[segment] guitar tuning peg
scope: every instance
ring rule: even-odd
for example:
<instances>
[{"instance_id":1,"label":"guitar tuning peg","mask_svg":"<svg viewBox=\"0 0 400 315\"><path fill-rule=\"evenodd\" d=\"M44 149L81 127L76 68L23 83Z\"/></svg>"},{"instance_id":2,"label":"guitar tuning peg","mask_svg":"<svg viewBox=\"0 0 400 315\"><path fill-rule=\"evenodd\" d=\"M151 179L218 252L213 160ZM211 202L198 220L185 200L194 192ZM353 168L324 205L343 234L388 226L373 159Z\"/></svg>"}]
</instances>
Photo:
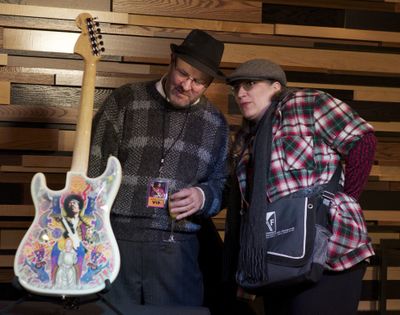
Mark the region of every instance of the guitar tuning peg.
<instances>
[{"instance_id":1,"label":"guitar tuning peg","mask_svg":"<svg viewBox=\"0 0 400 315\"><path fill-rule=\"evenodd\" d=\"M102 46L100 50L102 51L100 52L102 52L106 51L105 50L104 46L103 48Z\"/></svg>"},{"instance_id":2,"label":"guitar tuning peg","mask_svg":"<svg viewBox=\"0 0 400 315\"><path fill-rule=\"evenodd\" d=\"M101 24L97 21L96 20L95 24L97 27Z\"/></svg>"},{"instance_id":3,"label":"guitar tuning peg","mask_svg":"<svg viewBox=\"0 0 400 315\"><path fill-rule=\"evenodd\" d=\"M101 41L100 40L99 45L103 46L101 45L104 45L104 43L105 42Z\"/></svg>"},{"instance_id":4,"label":"guitar tuning peg","mask_svg":"<svg viewBox=\"0 0 400 315\"><path fill-rule=\"evenodd\" d=\"M97 33L101 33L101 29L99 28L97 28Z\"/></svg>"},{"instance_id":5,"label":"guitar tuning peg","mask_svg":"<svg viewBox=\"0 0 400 315\"><path fill-rule=\"evenodd\" d=\"M102 35L100 33L97 37L98 39L102 39Z\"/></svg>"}]
</instances>

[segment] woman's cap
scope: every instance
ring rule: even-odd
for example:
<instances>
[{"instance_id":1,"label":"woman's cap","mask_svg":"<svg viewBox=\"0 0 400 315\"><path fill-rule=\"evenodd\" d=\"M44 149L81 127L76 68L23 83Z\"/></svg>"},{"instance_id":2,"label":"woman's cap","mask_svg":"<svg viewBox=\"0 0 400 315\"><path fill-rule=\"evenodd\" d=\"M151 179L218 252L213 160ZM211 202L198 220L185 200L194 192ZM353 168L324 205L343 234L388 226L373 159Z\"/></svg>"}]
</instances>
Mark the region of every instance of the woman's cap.
<instances>
[{"instance_id":1,"label":"woman's cap","mask_svg":"<svg viewBox=\"0 0 400 315\"><path fill-rule=\"evenodd\" d=\"M243 63L234 70L231 74L227 76L226 80L227 84L231 85L238 81L251 80L257 81L260 80L267 80L276 81L280 82L283 86L286 86L287 82L285 73L281 67L277 64L269 60L265 59L253 59Z\"/></svg>"}]
</instances>

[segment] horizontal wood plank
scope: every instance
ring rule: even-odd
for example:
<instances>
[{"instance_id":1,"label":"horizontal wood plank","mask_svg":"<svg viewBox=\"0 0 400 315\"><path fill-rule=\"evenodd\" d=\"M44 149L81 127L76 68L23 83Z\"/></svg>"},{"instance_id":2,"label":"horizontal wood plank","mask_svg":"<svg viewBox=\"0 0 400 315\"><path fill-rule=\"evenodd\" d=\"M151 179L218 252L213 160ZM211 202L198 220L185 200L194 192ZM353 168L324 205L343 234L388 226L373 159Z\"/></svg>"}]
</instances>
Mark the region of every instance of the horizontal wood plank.
<instances>
[{"instance_id":1,"label":"horizontal wood plank","mask_svg":"<svg viewBox=\"0 0 400 315\"><path fill-rule=\"evenodd\" d=\"M72 152L73 150L75 138L75 132L73 131L60 130L59 134L58 151L61 151Z\"/></svg>"},{"instance_id":2,"label":"horizontal wood plank","mask_svg":"<svg viewBox=\"0 0 400 315\"><path fill-rule=\"evenodd\" d=\"M0 283L11 283L13 280L15 275L13 269L11 268L0 268ZM0 266L1 264L1 258L0 260Z\"/></svg>"},{"instance_id":3,"label":"horizontal wood plank","mask_svg":"<svg viewBox=\"0 0 400 315\"><path fill-rule=\"evenodd\" d=\"M44 52L52 52L73 54L75 44L79 36L79 33L73 33L46 31L16 29L15 29L3 29L3 49L39 51Z\"/></svg>"},{"instance_id":4,"label":"horizontal wood plank","mask_svg":"<svg viewBox=\"0 0 400 315\"><path fill-rule=\"evenodd\" d=\"M50 106L67 107L78 108L80 104L81 87L71 87L51 86L27 84L12 84L11 104L18 104L35 105L44 106ZM96 88L94 94L94 106L95 108L99 107L110 94L111 94L112 90L108 89Z\"/></svg>"},{"instance_id":5,"label":"horizontal wood plank","mask_svg":"<svg viewBox=\"0 0 400 315\"><path fill-rule=\"evenodd\" d=\"M10 104L11 86L10 82L6 81L0 81L0 104Z\"/></svg>"},{"instance_id":6,"label":"horizontal wood plank","mask_svg":"<svg viewBox=\"0 0 400 315\"><path fill-rule=\"evenodd\" d=\"M0 53L0 63L1 67L3 65L7 65L8 61L8 55L6 54Z\"/></svg>"},{"instance_id":7,"label":"horizontal wood plank","mask_svg":"<svg viewBox=\"0 0 400 315\"><path fill-rule=\"evenodd\" d=\"M370 176L375 176L381 181L400 181L400 166L395 166L377 165L373 165L370 174Z\"/></svg>"},{"instance_id":8,"label":"horizontal wood plank","mask_svg":"<svg viewBox=\"0 0 400 315\"><path fill-rule=\"evenodd\" d=\"M400 102L400 88L371 86L353 85L331 84L318 83L316 82L288 82L288 87L307 88L321 89L342 90L351 90L354 94L353 99L357 101L368 101L391 102Z\"/></svg>"},{"instance_id":9,"label":"horizontal wood plank","mask_svg":"<svg viewBox=\"0 0 400 315\"><path fill-rule=\"evenodd\" d=\"M78 112L77 108L73 108L53 106L20 105L9 105L7 106L0 106L0 121L7 122L7 121L16 122L35 122L76 124Z\"/></svg>"},{"instance_id":10,"label":"horizontal wood plank","mask_svg":"<svg viewBox=\"0 0 400 315\"><path fill-rule=\"evenodd\" d=\"M50 167L27 167L23 166L7 165L0 165L0 172L10 172L15 173L19 172L19 173L23 172L28 173L39 173L37 172L46 173L65 173L69 170L68 168Z\"/></svg>"},{"instance_id":11,"label":"horizontal wood plank","mask_svg":"<svg viewBox=\"0 0 400 315\"><path fill-rule=\"evenodd\" d=\"M95 86L99 88L99 87L110 88L116 88L128 83L148 81L158 79L160 78L160 74L136 74L102 73L98 72L95 79ZM82 71L65 71L59 74L56 74L56 84L66 86L81 86L82 82Z\"/></svg>"},{"instance_id":12,"label":"horizontal wood plank","mask_svg":"<svg viewBox=\"0 0 400 315\"><path fill-rule=\"evenodd\" d=\"M29 228L32 223L32 219L27 220L29 221L23 220L14 220L14 218L11 220L7 220L7 218L4 219L6 220L0 220L0 230L3 229L16 229L25 230L25 231Z\"/></svg>"},{"instance_id":13,"label":"horizontal wood plank","mask_svg":"<svg viewBox=\"0 0 400 315\"><path fill-rule=\"evenodd\" d=\"M371 30L354 29L327 27L281 24L275 24L275 35L294 36L300 36L318 38L329 38L336 39L351 40L372 41L381 42L400 43L400 34L396 32L375 31Z\"/></svg>"},{"instance_id":14,"label":"horizontal wood plank","mask_svg":"<svg viewBox=\"0 0 400 315\"><path fill-rule=\"evenodd\" d=\"M369 121L370 124L374 127L375 131L384 132L400 132L400 122L375 122Z\"/></svg>"},{"instance_id":15,"label":"horizontal wood plank","mask_svg":"<svg viewBox=\"0 0 400 315\"><path fill-rule=\"evenodd\" d=\"M383 165L389 164L396 165L400 165L400 143L396 142L386 142L382 139L378 137L377 149L375 155L375 160L378 161L378 164Z\"/></svg>"},{"instance_id":16,"label":"horizontal wood plank","mask_svg":"<svg viewBox=\"0 0 400 315\"><path fill-rule=\"evenodd\" d=\"M75 131L46 128L31 128L9 127L0 127L0 149L9 150L25 150L48 151L63 151L72 152L74 143ZM31 172L30 169L26 174Z\"/></svg>"},{"instance_id":17,"label":"horizontal wood plank","mask_svg":"<svg viewBox=\"0 0 400 315\"><path fill-rule=\"evenodd\" d=\"M233 22L227 21L191 18L186 18L162 16L147 15L141 14L129 14L129 18L128 23L133 25L148 26L167 28L177 28L190 30L191 29L199 29L213 31L257 34L274 34L274 24L260 23Z\"/></svg>"},{"instance_id":18,"label":"horizontal wood plank","mask_svg":"<svg viewBox=\"0 0 400 315\"><path fill-rule=\"evenodd\" d=\"M16 67L12 67L8 66L6 67L0 67L0 80L6 80L12 83L21 83L38 84L55 85L54 74L50 73L49 69L35 69L36 71L32 68Z\"/></svg>"},{"instance_id":19,"label":"horizontal wood plank","mask_svg":"<svg viewBox=\"0 0 400 315\"><path fill-rule=\"evenodd\" d=\"M0 183L11 184L15 183L18 184L22 183L23 184L30 184L32 180L32 178L34 174L30 173L4 173L0 172ZM47 174L46 177L46 182L49 188L55 186L64 185L66 181L66 177L65 174Z\"/></svg>"},{"instance_id":20,"label":"horizontal wood plank","mask_svg":"<svg viewBox=\"0 0 400 315\"><path fill-rule=\"evenodd\" d=\"M16 249L21 241L26 232L26 230L22 229L1 229L0 232L0 249Z\"/></svg>"},{"instance_id":21,"label":"horizontal wood plank","mask_svg":"<svg viewBox=\"0 0 400 315\"><path fill-rule=\"evenodd\" d=\"M39 150L57 151L58 149L59 134L58 130L52 129L28 128L18 128L0 127L0 149L11 150Z\"/></svg>"},{"instance_id":22,"label":"horizontal wood plank","mask_svg":"<svg viewBox=\"0 0 400 315\"><path fill-rule=\"evenodd\" d=\"M338 9L361 10L379 11L388 12L398 12L398 6L394 3L390 2L372 1L346 0L324 1L326 0L300 0L302 1L294 0L262 0L263 3L267 4L271 4L288 5L313 7L328 8Z\"/></svg>"},{"instance_id":23,"label":"horizontal wood plank","mask_svg":"<svg viewBox=\"0 0 400 315\"><path fill-rule=\"evenodd\" d=\"M0 204L0 216L10 216L15 217L24 216L22 217L30 216L34 216L35 212L34 207L33 205L14 205Z\"/></svg>"},{"instance_id":24,"label":"horizontal wood plank","mask_svg":"<svg viewBox=\"0 0 400 315\"><path fill-rule=\"evenodd\" d=\"M0 3L0 10L1 14L19 16L40 17L44 18L61 19L65 19L74 20L81 12L82 14L82 9L72 8L59 8L46 6L43 10L43 6L27 5L10 4L6 3ZM124 13L110 12L105 11L89 10L84 10L94 17L98 17L100 21L112 23L123 24L128 24L128 14Z\"/></svg>"},{"instance_id":25,"label":"horizontal wood plank","mask_svg":"<svg viewBox=\"0 0 400 315\"><path fill-rule=\"evenodd\" d=\"M359 89L354 91L354 100L368 101L387 102L400 102L400 93L399 89L392 89L380 88L376 87L378 88L364 89L365 90Z\"/></svg>"},{"instance_id":26,"label":"horizontal wood plank","mask_svg":"<svg viewBox=\"0 0 400 315\"><path fill-rule=\"evenodd\" d=\"M27 51L33 51L59 53L72 54L75 43L79 35L79 33L31 30L15 29L9 29L7 28L3 30L3 48L7 49ZM162 63L166 64L169 60L170 56L170 44L174 42L178 44L182 41L163 38L158 38L127 36L105 35L103 36L106 48L106 54L113 56L130 56L135 57L136 61L142 61L146 60L156 63Z\"/></svg>"},{"instance_id":27,"label":"horizontal wood plank","mask_svg":"<svg viewBox=\"0 0 400 315\"><path fill-rule=\"evenodd\" d=\"M384 222L396 222L396 220L400 226L400 210L364 210L363 212L366 220Z\"/></svg>"},{"instance_id":28,"label":"horizontal wood plank","mask_svg":"<svg viewBox=\"0 0 400 315\"><path fill-rule=\"evenodd\" d=\"M53 156L55 155L50 156L30 155L23 155L22 158L22 166L27 167L57 167L70 168L72 160L72 156Z\"/></svg>"},{"instance_id":29,"label":"horizontal wood plank","mask_svg":"<svg viewBox=\"0 0 400 315\"><path fill-rule=\"evenodd\" d=\"M51 4L52 7L71 8L83 10L90 10L90 9L94 10L109 11L110 9L110 0L98 0L94 1L90 0L64 0L62 1L52 1ZM21 3L28 5L43 6L48 6L49 4L48 0L25 0Z\"/></svg>"},{"instance_id":30,"label":"horizontal wood plank","mask_svg":"<svg viewBox=\"0 0 400 315\"><path fill-rule=\"evenodd\" d=\"M38 58L26 56L9 56L9 67L21 67L29 73L41 73L57 75L57 74L74 73L69 71L71 70L83 71L83 64L82 60L47 58L46 57ZM156 67L144 64L131 64L105 61L101 60L97 66L98 73L118 73L119 75L128 74L146 74L163 73ZM165 70L165 67L160 68Z\"/></svg>"},{"instance_id":31,"label":"horizontal wood plank","mask_svg":"<svg viewBox=\"0 0 400 315\"><path fill-rule=\"evenodd\" d=\"M114 0L112 3L112 11L117 12L140 14L148 14L164 16L201 18L206 19L212 19L260 23L261 19L262 3L259 1L238 1L234 0L213 1L209 1L205 2L200 0L195 0L188 2L184 2L176 0L170 1L163 1L159 0L150 2L146 0Z\"/></svg>"},{"instance_id":32,"label":"horizontal wood plank","mask_svg":"<svg viewBox=\"0 0 400 315\"><path fill-rule=\"evenodd\" d=\"M14 259L15 256L13 255L0 255L0 268L11 267L13 267Z\"/></svg>"},{"instance_id":33,"label":"horizontal wood plank","mask_svg":"<svg viewBox=\"0 0 400 315\"><path fill-rule=\"evenodd\" d=\"M347 72L353 73L400 74L400 55L394 54L364 52L342 51L338 50L334 51L318 49L313 49L251 45L226 44L223 57L223 61L227 63L234 64L240 63L253 58L265 58L270 59L279 64L287 70L313 69L317 71L336 72L336 73Z\"/></svg>"}]
</instances>

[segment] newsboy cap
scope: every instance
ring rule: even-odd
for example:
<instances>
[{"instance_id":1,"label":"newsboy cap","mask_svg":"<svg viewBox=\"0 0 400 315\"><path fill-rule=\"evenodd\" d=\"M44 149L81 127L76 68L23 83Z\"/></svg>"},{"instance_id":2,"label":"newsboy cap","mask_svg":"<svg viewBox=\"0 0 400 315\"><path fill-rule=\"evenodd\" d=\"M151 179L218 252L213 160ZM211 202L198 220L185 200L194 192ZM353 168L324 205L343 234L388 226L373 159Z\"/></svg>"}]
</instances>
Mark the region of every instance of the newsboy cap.
<instances>
[{"instance_id":1,"label":"newsboy cap","mask_svg":"<svg viewBox=\"0 0 400 315\"><path fill-rule=\"evenodd\" d=\"M285 73L281 67L277 64L269 60L265 59L253 59L243 63L234 70L231 74L227 76L226 80L229 85L231 85L238 81L249 80L268 80L277 81L286 87L287 81Z\"/></svg>"},{"instance_id":2,"label":"newsboy cap","mask_svg":"<svg viewBox=\"0 0 400 315\"><path fill-rule=\"evenodd\" d=\"M204 31L197 29L193 29L187 36L179 46L175 44L170 44L171 51L180 58L199 70L208 74L215 78L216 77L223 79L225 78L224 74L218 69L221 61L224 49L224 43L216 39Z\"/></svg>"}]
</instances>

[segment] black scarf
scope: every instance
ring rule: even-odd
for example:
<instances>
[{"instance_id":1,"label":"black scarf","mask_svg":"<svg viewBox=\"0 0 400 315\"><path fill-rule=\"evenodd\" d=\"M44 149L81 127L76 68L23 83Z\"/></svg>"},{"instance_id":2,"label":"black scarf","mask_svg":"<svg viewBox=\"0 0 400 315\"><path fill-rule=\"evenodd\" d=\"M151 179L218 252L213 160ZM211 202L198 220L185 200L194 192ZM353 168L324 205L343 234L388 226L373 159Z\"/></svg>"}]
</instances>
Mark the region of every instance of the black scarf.
<instances>
[{"instance_id":1,"label":"black scarf","mask_svg":"<svg viewBox=\"0 0 400 315\"><path fill-rule=\"evenodd\" d=\"M253 182L250 186L252 190L250 194L251 198L249 207L242 217L241 226L240 248L238 266L240 270L244 271L257 281L263 279L264 270L264 257L263 248L261 243L263 227L265 226L265 219L260 216L267 204L266 191L267 174L269 173L271 156L272 134L272 119L277 103L273 102L257 125L253 148Z\"/></svg>"}]
</instances>

